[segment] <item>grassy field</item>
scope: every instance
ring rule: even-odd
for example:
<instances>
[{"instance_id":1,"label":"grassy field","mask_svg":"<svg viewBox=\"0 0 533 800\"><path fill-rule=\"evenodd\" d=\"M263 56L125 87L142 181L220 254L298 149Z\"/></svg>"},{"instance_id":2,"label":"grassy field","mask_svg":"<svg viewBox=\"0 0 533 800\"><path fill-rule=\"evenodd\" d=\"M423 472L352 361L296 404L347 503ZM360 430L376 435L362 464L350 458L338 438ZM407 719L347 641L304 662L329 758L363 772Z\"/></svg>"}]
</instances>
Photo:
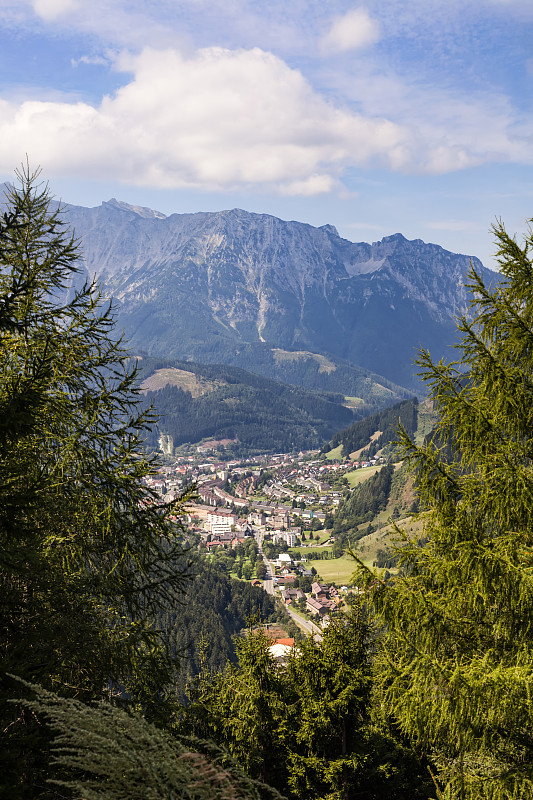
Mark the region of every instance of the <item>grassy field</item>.
<instances>
[{"instance_id":1,"label":"grassy field","mask_svg":"<svg viewBox=\"0 0 533 800\"><path fill-rule=\"evenodd\" d=\"M330 539L330 532L325 530L319 530L321 531L310 532L308 533L313 533L313 536L319 535L319 539L317 543L321 545Z\"/></svg>"},{"instance_id":2,"label":"grassy field","mask_svg":"<svg viewBox=\"0 0 533 800\"><path fill-rule=\"evenodd\" d=\"M209 381L199 377L194 373L176 368L162 368L153 373L152 375L145 379L141 385L141 389L145 391L150 390L157 390L162 388L167 385L177 386L190 393L195 398L212 391L222 382L218 381Z\"/></svg>"},{"instance_id":3,"label":"grassy field","mask_svg":"<svg viewBox=\"0 0 533 800\"><path fill-rule=\"evenodd\" d=\"M318 573L325 582L333 582L339 585L351 583L351 578L356 568L356 562L346 554L336 559L306 561L306 566L309 570L313 565ZM373 563L377 556L378 550L387 548L394 540L395 536L391 525L386 525L357 541L353 546L353 550L366 566L372 569ZM423 520L413 521L410 517L398 522L399 527L409 535L418 537L424 534ZM325 547L313 548L313 551L322 551L332 549ZM302 556L305 556L305 548L301 550Z\"/></svg>"},{"instance_id":4,"label":"grassy field","mask_svg":"<svg viewBox=\"0 0 533 800\"><path fill-rule=\"evenodd\" d=\"M366 402L361 398L353 396L345 396L343 405L344 405L348 408L356 408Z\"/></svg>"},{"instance_id":5,"label":"grassy field","mask_svg":"<svg viewBox=\"0 0 533 800\"><path fill-rule=\"evenodd\" d=\"M318 552L329 551L331 550L331 546L314 546L311 548L301 547L289 548L289 553L294 551L301 552L303 558L306 554L306 553L310 552L314 552L314 553Z\"/></svg>"},{"instance_id":6,"label":"grassy field","mask_svg":"<svg viewBox=\"0 0 533 800\"><path fill-rule=\"evenodd\" d=\"M353 548L357 554L367 565L371 567L379 549L385 549L391 544L396 541L396 535L392 526L388 524L357 541ZM418 538L424 535L424 523L422 519L413 520L409 517L398 521L398 527L405 532L408 536Z\"/></svg>"},{"instance_id":7,"label":"grassy field","mask_svg":"<svg viewBox=\"0 0 533 800\"><path fill-rule=\"evenodd\" d=\"M325 536L321 536L317 543L315 540L316 533L321 534L324 532L322 530L317 532L305 532L306 540L301 544L304 548L310 545L314 548L318 546L321 546L330 539L330 535L328 532ZM312 535L312 539L310 538Z\"/></svg>"},{"instance_id":8,"label":"grassy field","mask_svg":"<svg viewBox=\"0 0 533 800\"><path fill-rule=\"evenodd\" d=\"M351 488L362 483L366 480L371 477L383 467L383 465L378 465L355 470L350 472L346 472L344 476L348 481L350 488ZM397 470L403 462L394 463L394 469Z\"/></svg>"},{"instance_id":9,"label":"grassy field","mask_svg":"<svg viewBox=\"0 0 533 800\"><path fill-rule=\"evenodd\" d=\"M420 445L423 443L424 439L434 428L438 420L438 416L434 410L433 411L432 401L428 400L419 403L418 414L418 425L415 437L415 444Z\"/></svg>"},{"instance_id":10,"label":"grassy field","mask_svg":"<svg viewBox=\"0 0 533 800\"><path fill-rule=\"evenodd\" d=\"M387 548L391 541L391 530L390 526L386 526L364 537L356 542L353 546L353 550L367 566L372 567L373 561L376 559L378 550Z\"/></svg>"},{"instance_id":11,"label":"grassy field","mask_svg":"<svg viewBox=\"0 0 533 800\"><path fill-rule=\"evenodd\" d=\"M350 487L351 488L363 482L372 476L383 467L382 465L378 465L355 470L345 473L344 476L347 480Z\"/></svg>"},{"instance_id":12,"label":"grassy field","mask_svg":"<svg viewBox=\"0 0 533 800\"><path fill-rule=\"evenodd\" d=\"M319 373L326 372L328 375L336 370L336 365L324 356L306 351L288 351L278 348L273 348L272 352L277 363L288 361L290 362L305 359L306 360L310 358L319 363Z\"/></svg>"},{"instance_id":13,"label":"grassy field","mask_svg":"<svg viewBox=\"0 0 533 800\"><path fill-rule=\"evenodd\" d=\"M326 453L326 458L329 460L341 460L342 458L342 443L335 448Z\"/></svg>"},{"instance_id":14,"label":"grassy field","mask_svg":"<svg viewBox=\"0 0 533 800\"><path fill-rule=\"evenodd\" d=\"M306 564L309 569L313 565L324 582L333 582L339 585L351 583L351 579L356 567L354 560L347 556L343 556L337 559L332 559L324 561L311 561Z\"/></svg>"}]
</instances>

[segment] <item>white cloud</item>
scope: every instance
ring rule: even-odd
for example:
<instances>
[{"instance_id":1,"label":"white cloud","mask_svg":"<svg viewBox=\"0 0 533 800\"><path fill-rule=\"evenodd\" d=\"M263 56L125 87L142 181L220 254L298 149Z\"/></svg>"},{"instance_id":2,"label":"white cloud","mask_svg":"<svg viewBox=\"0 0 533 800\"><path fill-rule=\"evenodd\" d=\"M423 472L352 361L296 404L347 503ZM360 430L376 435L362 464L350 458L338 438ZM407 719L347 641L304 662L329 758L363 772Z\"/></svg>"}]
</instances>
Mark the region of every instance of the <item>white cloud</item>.
<instances>
[{"instance_id":1,"label":"white cloud","mask_svg":"<svg viewBox=\"0 0 533 800\"><path fill-rule=\"evenodd\" d=\"M71 59L71 64L73 67L77 67L81 64L91 66L110 66L111 62L111 58L107 58L103 56L97 55L91 56L83 55L78 59Z\"/></svg>"},{"instance_id":2,"label":"white cloud","mask_svg":"<svg viewBox=\"0 0 533 800\"><path fill-rule=\"evenodd\" d=\"M285 195L304 196L312 196L329 193L336 188L341 188L339 181L334 178L330 175L324 174L314 174L303 180L298 180L289 182L281 187L280 193Z\"/></svg>"},{"instance_id":3,"label":"white cloud","mask_svg":"<svg viewBox=\"0 0 533 800\"><path fill-rule=\"evenodd\" d=\"M89 35L100 42L101 49L129 47L139 50L146 45L161 47L181 44L188 38L182 34L189 24L187 10L189 0L112 0L0 0L0 17L4 27L11 27L21 32L28 31L44 36L52 33L54 37L66 35L70 38Z\"/></svg>"},{"instance_id":4,"label":"white cloud","mask_svg":"<svg viewBox=\"0 0 533 800\"><path fill-rule=\"evenodd\" d=\"M53 20L63 15L76 10L79 8L79 0L32 0L32 5L35 13L46 21Z\"/></svg>"},{"instance_id":5,"label":"white cloud","mask_svg":"<svg viewBox=\"0 0 533 800\"><path fill-rule=\"evenodd\" d=\"M105 96L97 107L81 102L0 99L0 171L9 172L28 155L32 164L40 164L48 175L114 180L157 188L195 187L210 190L230 190L252 186L289 195L316 195L334 190L347 167L378 167L404 172L437 173L461 169L487 161L516 159L533 162L525 130L513 139L508 134L509 120L496 109L492 117L477 118L479 107L466 103L451 105L423 118L399 112L394 122L375 111L362 114L330 104L308 84L303 75L272 54L256 48L251 50L203 49L188 57L174 49L156 50L148 48L138 55L124 54L116 60L116 68L132 74L131 80L114 94Z\"/></svg>"},{"instance_id":6,"label":"white cloud","mask_svg":"<svg viewBox=\"0 0 533 800\"><path fill-rule=\"evenodd\" d=\"M455 90L421 78L415 81L359 64L357 70L344 76L335 89L338 94L343 95L368 118L385 117L411 132L410 155L406 154L402 164L394 164L399 170L430 174L441 174L489 163L508 162L533 164L533 120L530 114L525 113L519 116L508 97L494 89L474 92Z\"/></svg>"},{"instance_id":7,"label":"white cloud","mask_svg":"<svg viewBox=\"0 0 533 800\"><path fill-rule=\"evenodd\" d=\"M47 174L77 174L84 177L111 178L146 186L223 189L255 184L288 193L316 194L331 190L347 163L392 165L402 162L403 153L408 151L409 132L386 120L365 118L330 105L310 87L301 74L271 54L258 49L237 51L206 49L187 59L174 50L156 51L148 49L138 56L123 56L117 64L120 69L134 72L134 78L113 96L106 96L97 109L87 104L31 101L0 104L0 168L9 170L28 152L31 162L41 164Z\"/></svg>"},{"instance_id":8,"label":"white cloud","mask_svg":"<svg viewBox=\"0 0 533 800\"><path fill-rule=\"evenodd\" d=\"M371 18L366 8L360 7L349 11L342 16L334 20L328 33L323 37L322 42L323 49L327 52L344 52L352 50L358 50L370 46L379 40L380 35L378 22Z\"/></svg>"}]
</instances>

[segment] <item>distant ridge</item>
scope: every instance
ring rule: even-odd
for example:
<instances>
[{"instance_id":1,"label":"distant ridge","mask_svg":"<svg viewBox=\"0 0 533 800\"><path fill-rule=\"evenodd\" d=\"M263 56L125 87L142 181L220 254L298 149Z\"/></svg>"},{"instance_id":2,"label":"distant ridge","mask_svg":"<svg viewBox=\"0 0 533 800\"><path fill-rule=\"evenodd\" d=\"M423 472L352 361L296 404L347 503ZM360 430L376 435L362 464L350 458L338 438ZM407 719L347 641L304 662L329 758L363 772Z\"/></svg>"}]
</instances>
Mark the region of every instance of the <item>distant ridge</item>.
<instances>
[{"instance_id":1,"label":"distant ridge","mask_svg":"<svg viewBox=\"0 0 533 800\"><path fill-rule=\"evenodd\" d=\"M201 365L188 362L176 362L144 356L139 362L143 390L147 400L161 416L158 429L153 429L148 435L147 444L156 449L160 431L173 437L174 447L186 444L199 444L203 439L231 440L231 450L239 456L257 453L307 450L319 447L340 428L350 424L356 417L355 413L343 405L344 397L339 394L314 392L285 384L226 365Z\"/></svg>"}]
</instances>

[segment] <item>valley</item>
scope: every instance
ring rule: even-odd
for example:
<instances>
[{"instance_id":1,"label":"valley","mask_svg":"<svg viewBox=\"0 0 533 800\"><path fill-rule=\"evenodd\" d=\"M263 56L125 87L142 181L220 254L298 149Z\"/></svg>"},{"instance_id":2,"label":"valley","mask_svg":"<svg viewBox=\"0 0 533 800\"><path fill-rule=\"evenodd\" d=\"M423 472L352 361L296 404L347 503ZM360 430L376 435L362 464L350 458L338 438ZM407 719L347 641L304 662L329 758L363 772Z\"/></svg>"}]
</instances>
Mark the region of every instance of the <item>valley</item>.
<instances>
[{"instance_id":1,"label":"valley","mask_svg":"<svg viewBox=\"0 0 533 800\"><path fill-rule=\"evenodd\" d=\"M533 0L314 2L99 0L1 0L0 177L0 800L533 800L533 226L528 172L532 167Z\"/></svg>"},{"instance_id":2,"label":"valley","mask_svg":"<svg viewBox=\"0 0 533 800\"><path fill-rule=\"evenodd\" d=\"M308 265L297 273L301 281L271 282L260 303L259 344L231 310L235 296L206 292L227 338L217 354L237 354L266 352L291 381L227 363L157 354L139 326L144 345L128 352L113 333L113 308L89 286L72 286L77 251L43 193L34 193L28 175L21 194L14 193L14 212L3 217L7 269L3 299L2 469L6 603L4 668L9 681L2 704L14 783L35 785L50 773L40 754L63 753L57 719L67 725L75 759L89 741L88 756L97 753L94 742L129 741L119 752L144 764L147 741L159 775L164 762L174 769L182 752L205 760L217 784L222 763L253 798L428 797L427 766L447 780L439 759L451 731L468 729L455 697L459 652L469 714L482 706L484 718L503 722L497 739L506 771L518 752L512 718L506 719L506 688L496 705L485 676L487 651L499 671L502 630L511 659L516 697L523 689L521 662L530 629L515 576L526 583L529 554L529 383L520 355L530 351L527 295L519 283L489 289L473 271L481 334L463 318L463 357L457 366L418 357L431 397L414 398L411 378L401 384L384 361L376 373L313 343L281 336L282 287L289 306L299 285L308 299L317 286ZM396 279L399 253L410 251L409 269L417 275L416 253L428 253L425 244L395 236L376 244L372 257L344 263L345 300L358 279L377 281L356 300L391 299L386 321L396 316L398 294L383 287ZM396 365L406 358L408 337L394 339L375 306L364 353L379 363L379 346L385 342ZM205 344L211 341L201 279L185 299L161 283L169 309L198 313ZM424 710L424 729L434 707L446 724L422 754L417 750L418 709ZM211 278L224 272L208 259L228 238L222 233L212 239L203 266ZM505 280L512 281L517 243L499 229L503 252L510 253ZM426 301L437 279L439 291L447 285L431 260L425 262ZM131 302L131 275L123 274L125 293L116 282L112 297ZM487 755L476 741L454 755L453 770L468 753ZM303 304L284 318L304 327L310 326ZM145 311L155 290L135 277ZM510 622L505 625L494 597L509 598ZM316 243L337 235L330 227L310 232ZM425 311L444 319L452 305L432 309L435 292ZM318 331L327 317L318 301L312 314ZM416 291L402 310L415 320ZM304 250L303 230L291 227L290 233ZM432 328L444 348L451 344L439 326ZM120 764L114 774L122 788L127 769ZM275 326L267 314L274 306L280 313ZM508 376L501 364L521 362ZM141 792L154 784L150 776L140 781ZM237 288L240 267L230 265ZM348 341L345 327L335 343ZM323 275L324 258L314 266Z\"/></svg>"},{"instance_id":3,"label":"valley","mask_svg":"<svg viewBox=\"0 0 533 800\"><path fill-rule=\"evenodd\" d=\"M358 592L353 576L357 565L352 553L370 568L376 568L386 576L395 572L389 547L393 540L392 519L411 535L423 536L423 525L412 520L414 495L412 481L395 455L394 434L400 420L411 417L411 432L416 437L419 429L426 429L433 414L429 403L423 403L420 412L416 403L405 401L384 412L354 423L342 434L337 434L332 444L340 437L362 445L357 452L343 457L338 447L297 453L262 454L233 460L217 442L177 450L165 456L166 463L148 484L168 503L188 486L194 486L194 494L184 510L182 521L186 523L188 540L197 549L199 556L231 578L263 587L285 607L298 627L308 632L310 621L321 627L328 624L332 616L344 608L351 594ZM374 486L391 469L392 473L385 492ZM316 595L316 583L321 583L324 605ZM365 505L364 492L369 490L371 502ZM381 430L373 428L379 422Z\"/></svg>"}]
</instances>

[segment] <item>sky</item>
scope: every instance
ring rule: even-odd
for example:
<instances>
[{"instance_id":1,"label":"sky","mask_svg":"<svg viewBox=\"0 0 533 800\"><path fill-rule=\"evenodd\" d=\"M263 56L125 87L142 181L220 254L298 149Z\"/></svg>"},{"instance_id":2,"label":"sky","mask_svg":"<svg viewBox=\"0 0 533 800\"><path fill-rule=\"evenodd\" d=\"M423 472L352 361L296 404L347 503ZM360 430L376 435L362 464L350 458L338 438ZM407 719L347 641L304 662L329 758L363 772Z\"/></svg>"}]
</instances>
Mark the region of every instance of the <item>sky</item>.
<instances>
[{"instance_id":1,"label":"sky","mask_svg":"<svg viewBox=\"0 0 533 800\"><path fill-rule=\"evenodd\" d=\"M240 208L317 225L332 224L350 241L374 241L398 232L481 258L485 265L495 267L493 225L498 218L521 240L533 215L533 0L369 0L364 5L336 0L26 0L0 0L0 180L15 180L15 170L28 159L31 168L40 167L53 195L69 203L93 207L112 197L169 214Z\"/></svg>"}]
</instances>

